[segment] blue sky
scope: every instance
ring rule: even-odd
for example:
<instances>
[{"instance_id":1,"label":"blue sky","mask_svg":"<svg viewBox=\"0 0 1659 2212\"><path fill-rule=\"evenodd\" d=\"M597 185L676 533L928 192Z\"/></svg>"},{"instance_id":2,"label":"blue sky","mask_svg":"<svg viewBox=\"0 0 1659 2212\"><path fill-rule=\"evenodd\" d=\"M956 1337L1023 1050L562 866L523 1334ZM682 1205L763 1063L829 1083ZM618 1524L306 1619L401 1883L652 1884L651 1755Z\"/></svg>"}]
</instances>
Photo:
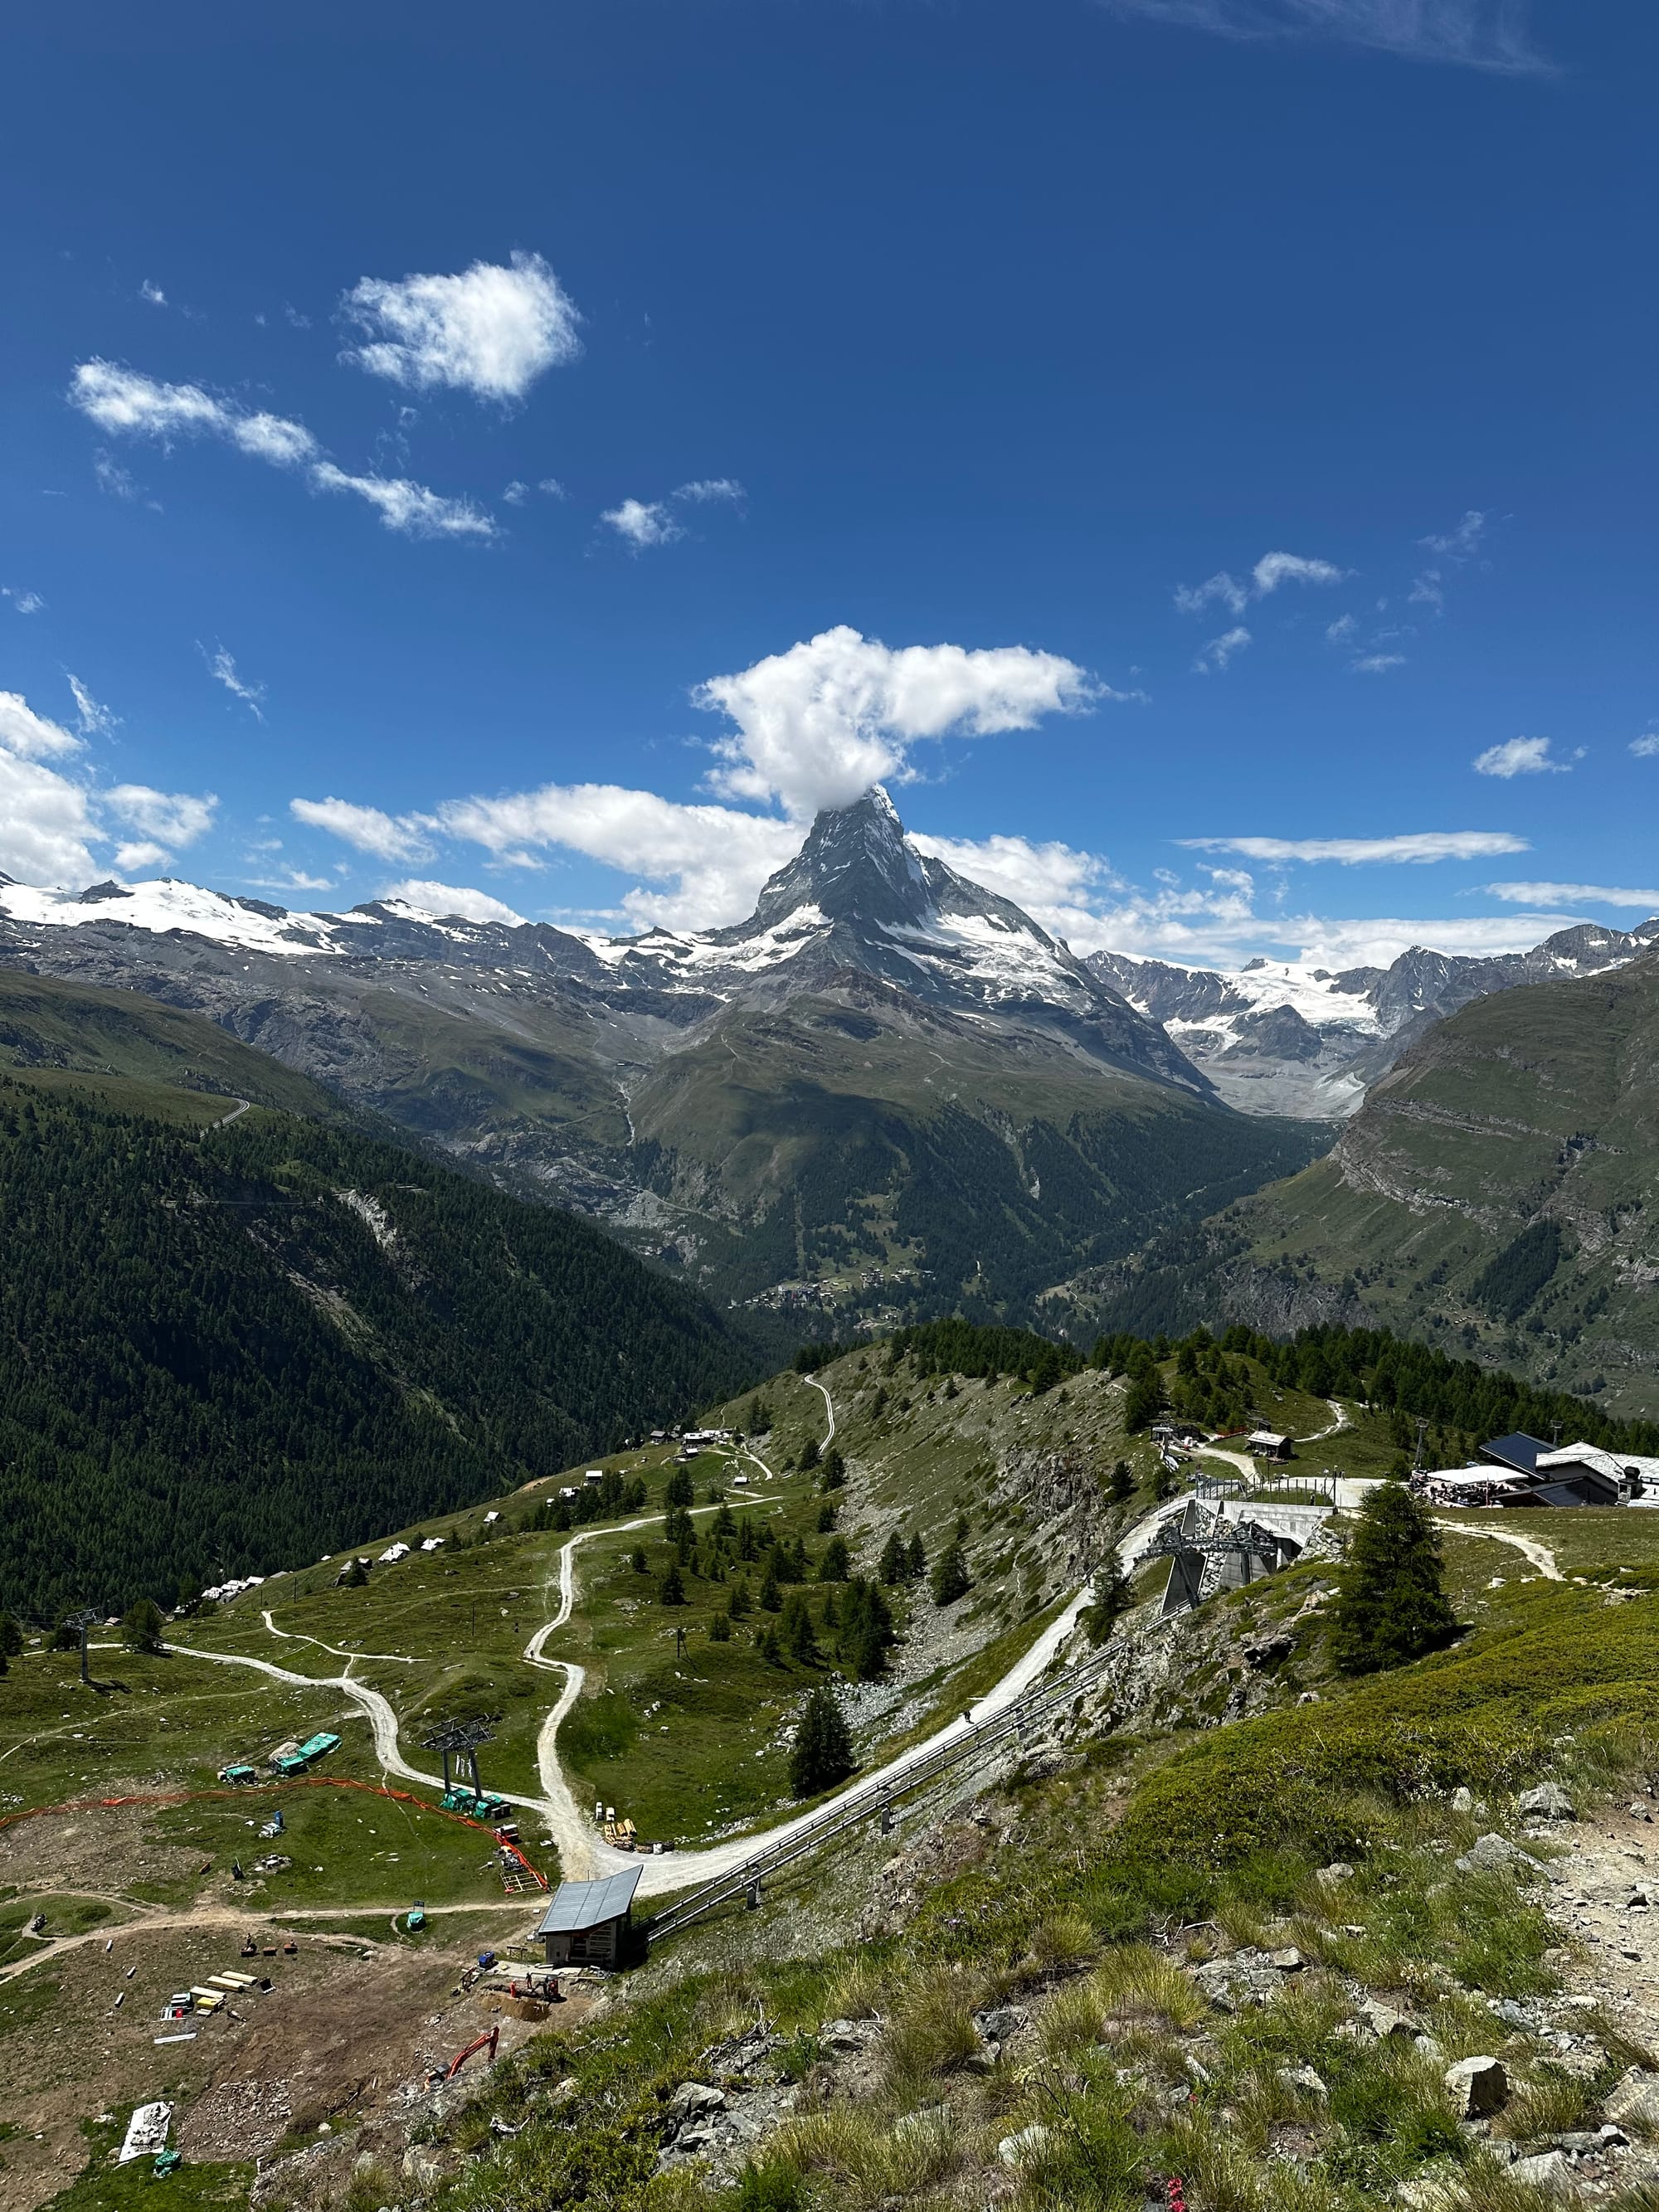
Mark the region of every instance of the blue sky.
<instances>
[{"instance_id":1,"label":"blue sky","mask_svg":"<svg viewBox=\"0 0 1659 2212\"><path fill-rule=\"evenodd\" d=\"M732 920L812 811L883 775L912 829L1073 940L1231 963L1259 952L1358 960L1417 939L1459 951L1528 943L1565 917L1631 923L1659 906L1652 489L1656 422L1651 128L1659 24L1650 10L1454 0L618 0L454 13L415 6L121 9L70 4L9 29L0 376L0 870L36 884L173 873L290 905L337 908L400 884L613 927Z\"/></svg>"}]
</instances>

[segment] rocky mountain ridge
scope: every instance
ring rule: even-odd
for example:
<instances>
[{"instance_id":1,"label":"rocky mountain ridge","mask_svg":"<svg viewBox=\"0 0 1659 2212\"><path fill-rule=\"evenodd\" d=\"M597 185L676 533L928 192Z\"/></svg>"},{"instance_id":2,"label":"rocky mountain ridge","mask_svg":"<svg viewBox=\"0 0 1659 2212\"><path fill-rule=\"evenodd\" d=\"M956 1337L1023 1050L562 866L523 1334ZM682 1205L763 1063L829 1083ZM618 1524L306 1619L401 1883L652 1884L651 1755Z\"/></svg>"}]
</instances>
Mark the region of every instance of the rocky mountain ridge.
<instances>
[{"instance_id":1,"label":"rocky mountain ridge","mask_svg":"<svg viewBox=\"0 0 1659 2212\"><path fill-rule=\"evenodd\" d=\"M1423 946L1412 946L1387 967L1360 966L1341 971L1256 958L1237 971L1198 969L1102 951L1087 963L1141 1012L1157 1020L1230 1103L1243 1110L1336 1121L1358 1112L1368 1090L1425 1030L1477 998L1528 984L1580 978L1617 969L1659 941L1659 916L1622 932L1585 923L1555 933L1526 952L1486 957L1453 956Z\"/></svg>"},{"instance_id":2,"label":"rocky mountain ridge","mask_svg":"<svg viewBox=\"0 0 1659 2212\"><path fill-rule=\"evenodd\" d=\"M687 1268L707 1290L739 1303L871 1307L890 1318L970 1292L1024 1310L1080 1258L1106 1259L1152 1231L1172 1205L1184 1219L1306 1161L1317 1139L1235 1115L1161 1025L1016 907L915 849L883 792L817 817L796 858L768 881L749 920L722 930L606 939L544 925L473 921L382 900L338 914L302 914L174 882L100 884L72 897L0 884L0 964L150 996L196 1012L511 1189L599 1217L636 1249Z\"/></svg>"}]
</instances>

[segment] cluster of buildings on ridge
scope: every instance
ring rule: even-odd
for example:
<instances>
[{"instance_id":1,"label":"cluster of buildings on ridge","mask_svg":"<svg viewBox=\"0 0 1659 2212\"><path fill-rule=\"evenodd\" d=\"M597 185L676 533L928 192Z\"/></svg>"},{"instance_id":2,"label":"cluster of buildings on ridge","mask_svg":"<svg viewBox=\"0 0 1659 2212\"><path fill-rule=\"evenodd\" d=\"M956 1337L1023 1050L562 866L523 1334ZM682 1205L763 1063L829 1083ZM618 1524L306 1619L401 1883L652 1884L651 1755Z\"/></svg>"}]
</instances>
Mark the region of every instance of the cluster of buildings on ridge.
<instances>
[{"instance_id":1,"label":"cluster of buildings on ridge","mask_svg":"<svg viewBox=\"0 0 1659 2212\"><path fill-rule=\"evenodd\" d=\"M1460 1468L1413 1474L1412 1487L1440 1505L1509 1507L1637 1506L1659 1507L1659 1458L1613 1452L1581 1442L1562 1447L1517 1431L1487 1442L1477 1463Z\"/></svg>"}]
</instances>

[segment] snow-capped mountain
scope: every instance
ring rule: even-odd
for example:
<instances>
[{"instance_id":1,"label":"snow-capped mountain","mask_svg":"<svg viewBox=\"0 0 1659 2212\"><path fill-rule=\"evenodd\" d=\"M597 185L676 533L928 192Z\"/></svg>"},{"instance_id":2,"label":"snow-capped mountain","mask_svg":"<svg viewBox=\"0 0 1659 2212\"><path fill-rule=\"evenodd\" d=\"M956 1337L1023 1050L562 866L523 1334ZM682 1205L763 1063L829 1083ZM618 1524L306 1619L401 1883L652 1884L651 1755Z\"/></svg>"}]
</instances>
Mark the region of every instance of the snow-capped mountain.
<instances>
[{"instance_id":1,"label":"snow-capped mountain","mask_svg":"<svg viewBox=\"0 0 1659 2212\"><path fill-rule=\"evenodd\" d=\"M1625 964L1659 942L1659 917L1625 933L1586 924L1558 933L1525 953L1474 958L1413 946L1386 968L1360 967L1341 971L1256 958L1236 972L1191 968L1106 951L1091 955L1088 965L1115 985L1133 1006L1158 1022L1231 1104L1251 1112L1334 1120L1356 1112L1368 1088L1423 1030L1477 997L1522 985L1593 975Z\"/></svg>"},{"instance_id":2,"label":"snow-capped mountain","mask_svg":"<svg viewBox=\"0 0 1659 2212\"><path fill-rule=\"evenodd\" d=\"M915 849L884 793L816 820L796 857L767 882L749 919L728 928L609 939L538 924L474 921L383 900L338 913L299 912L173 880L101 884L71 896L0 882L0 963L86 985L143 993L195 1012L503 1184L599 1216L639 1249L686 1267L717 1296L901 1314L958 1303L1029 1313L1054 1282L1118 1257L1164 1223L1188 1218L1304 1163L1311 1149L1300 1133L1233 1115L1163 1026L1019 908Z\"/></svg>"}]
</instances>

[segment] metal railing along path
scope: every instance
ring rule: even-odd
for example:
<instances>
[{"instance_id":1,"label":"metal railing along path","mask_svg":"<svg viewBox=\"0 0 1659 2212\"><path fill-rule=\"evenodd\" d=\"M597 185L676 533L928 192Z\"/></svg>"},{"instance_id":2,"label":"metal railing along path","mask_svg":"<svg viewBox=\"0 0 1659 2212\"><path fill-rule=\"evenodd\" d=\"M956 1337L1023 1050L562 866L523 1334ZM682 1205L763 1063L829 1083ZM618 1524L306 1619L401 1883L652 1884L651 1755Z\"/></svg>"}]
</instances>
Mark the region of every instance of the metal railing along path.
<instances>
[{"instance_id":1,"label":"metal railing along path","mask_svg":"<svg viewBox=\"0 0 1659 2212\"><path fill-rule=\"evenodd\" d=\"M968 1766L986 1759L1088 1691L1126 1656L1127 1647L1116 1638L1066 1669L1060 1678L1036 1686L981 1723L967 1721L963 1732L929 1751L919 1753L909 1765L826 1809L823 1815L688 1894L651 1921L648 1933L656 1939L678 1931L724 1904L743 1897L757 1905L762 1883L846 1832L875 1820L886 1833L897 1801L913 1799Z\"/></svg>"}]
</instances>

